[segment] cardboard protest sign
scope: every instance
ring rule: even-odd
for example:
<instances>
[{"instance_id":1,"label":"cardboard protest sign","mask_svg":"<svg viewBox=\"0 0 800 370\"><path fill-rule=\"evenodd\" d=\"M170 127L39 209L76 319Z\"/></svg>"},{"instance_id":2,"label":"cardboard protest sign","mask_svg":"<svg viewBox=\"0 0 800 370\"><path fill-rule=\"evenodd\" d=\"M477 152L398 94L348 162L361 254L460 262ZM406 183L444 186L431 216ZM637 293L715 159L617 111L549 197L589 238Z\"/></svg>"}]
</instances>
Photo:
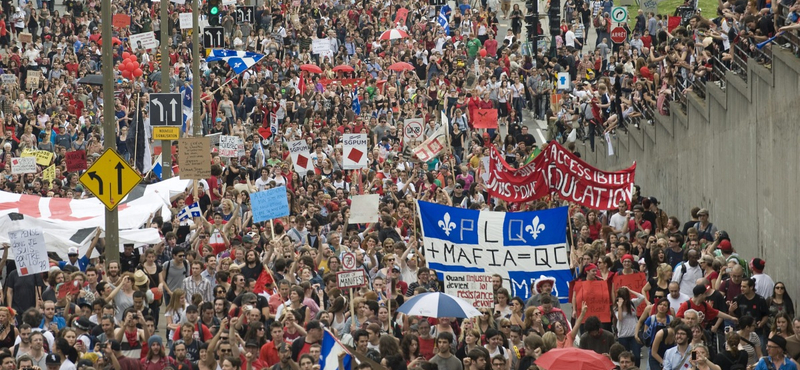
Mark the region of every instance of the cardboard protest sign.
<instances>
[{"instance_id":1,"label":"cardboard protest sign","mask_svg":"<svg viewBox=\"0 0 800 370\"><path fill-rule=\"evenodd\" d=\"M474 109L473 124L474 128L494 129L498 128L498 113L497 109Z\"/></svg>"},{"instance_id":2,"label":"cardboard protest sign","mask_svg":"<svg viewBox=\"0 0 800 370\"><path fill-rule=\"evenodd\" d=\"M67 152L65 158L67 169L67 171L73 172L87 169L86 153L85 150L75 150L77 151Z\"/></svg>"}]
</instances>

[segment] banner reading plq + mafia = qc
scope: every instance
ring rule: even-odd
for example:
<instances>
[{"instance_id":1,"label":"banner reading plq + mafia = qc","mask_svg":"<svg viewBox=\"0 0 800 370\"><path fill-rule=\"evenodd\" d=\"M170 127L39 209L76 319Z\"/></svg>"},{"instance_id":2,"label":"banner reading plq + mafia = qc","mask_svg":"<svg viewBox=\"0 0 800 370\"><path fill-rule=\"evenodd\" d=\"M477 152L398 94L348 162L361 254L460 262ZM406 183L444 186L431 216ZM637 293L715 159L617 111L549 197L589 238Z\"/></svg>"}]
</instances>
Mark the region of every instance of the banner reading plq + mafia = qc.
<instances>
[{"instance_id":1,"label":"banner reading plq + mafia = qc","mask_svg":"<svg viewBox=\"0 0 800 370\"><path fill-rule=\"evenodd\" d=\"M512 295L525 299L531 296L531 288L534 281L543 277L553 277L556 281L553 293L565 302L568 295L568 284L572 277L569 267L566 232L568 207L532 212L499 212L468 210L419 201L424 253L429 267L438 273L455 272L468 272L500 275L510 283Z\"/></svg>"}]
</instances>

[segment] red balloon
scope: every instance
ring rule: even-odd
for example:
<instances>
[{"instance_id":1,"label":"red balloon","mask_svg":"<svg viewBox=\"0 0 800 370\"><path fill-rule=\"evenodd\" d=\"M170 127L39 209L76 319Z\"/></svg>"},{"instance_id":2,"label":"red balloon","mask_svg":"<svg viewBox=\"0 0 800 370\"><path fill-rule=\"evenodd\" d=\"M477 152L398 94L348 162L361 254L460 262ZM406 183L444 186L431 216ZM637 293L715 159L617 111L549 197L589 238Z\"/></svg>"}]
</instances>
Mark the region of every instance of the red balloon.
<instances>
[{"instance_id":1,"label":"red balloon","mask_svg":"<svg viewBox=\"0 0 800 370\"><path fill-rule=\"evenodd\" d=\"M131 70L136 70L134 69L140 68L140 64L138 62L134 61L130 64L132 65Z\"/></svg>"},{"instance_id":2,"label":"red balloon","mask_svg":"<svg viewBox=\"0 0 800 370\"><path fill-rule=\"evenodd\" d=\"M129 70L130 68L130 61L129 63L126 59L120 66L119 69L122 71Z\"/></svg>"},{"instance_id":3,"label":"red balloon","mask_svg":"<svg viewBox=\"0 0 800 370\"><path fill-rule=\"evenodd\" d=\"M123 52L122 54L122 58L124 59L128 59L132 54L131 54L128 52Z\"/></svg>"},{"instance_id":4,"label":"red balloon","mask_svg":"<svg viewBox=\"0 0 800 370\"><path fill-rule=\"evenodd\" d=\"M142 69L138 68L133 71L133 76L139 78L137 77L141 77L143 74L143 73Z\"/></svg>"},{"instance_id":5,"label":"red balloon","mask_svg":"<svg viewBox=\"0 0 800 370\"><path fill-rule=\"evenodd\" d=\"M130 71L128 70L123 70L122 72L122 76L127 79L131 79L132 75Z\"/></svg>"},{"instance_id":6,"label":"red balloon","mask_svg":"<svg viewBox=\"0 0 800 370\"><path fill-rule=\"evenodd\" d=\"M482 57L486 57L487 53L487 50L484 48L479 51L480 56Z\"/></svg>"},{"instance_id":7,"label":"red balloon","mask_svg":"<svg viewBox=\"0 0 800 370\"><path fill-rule=\"evenodd\" d=\"M136 62L138 59L136 55L130 55L129 59L133 61L134 62Z\"/></svg>"}]
</instances>

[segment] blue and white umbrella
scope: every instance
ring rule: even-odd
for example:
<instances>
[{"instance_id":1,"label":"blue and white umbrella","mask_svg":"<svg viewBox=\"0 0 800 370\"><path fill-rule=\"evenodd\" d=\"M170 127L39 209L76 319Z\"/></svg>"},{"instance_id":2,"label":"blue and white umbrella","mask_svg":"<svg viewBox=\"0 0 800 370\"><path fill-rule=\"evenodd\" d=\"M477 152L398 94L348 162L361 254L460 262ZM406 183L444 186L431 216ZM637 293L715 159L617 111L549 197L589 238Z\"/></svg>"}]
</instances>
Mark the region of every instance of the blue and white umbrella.
<instances>
[{"instance_id":1,"label":"blue and white umbrella","mask_svg":"<svg viewBox=\"0 0 800 370\"><path fill-rule=\"evenodd\" d=\"M438 318L448 317L463 318L468 318L480 316L481 312L466 301L448 294L437 292L423 293L411 298L398 308L398 312L413 316L420 316Z\"/></svg>"}]
</instances>

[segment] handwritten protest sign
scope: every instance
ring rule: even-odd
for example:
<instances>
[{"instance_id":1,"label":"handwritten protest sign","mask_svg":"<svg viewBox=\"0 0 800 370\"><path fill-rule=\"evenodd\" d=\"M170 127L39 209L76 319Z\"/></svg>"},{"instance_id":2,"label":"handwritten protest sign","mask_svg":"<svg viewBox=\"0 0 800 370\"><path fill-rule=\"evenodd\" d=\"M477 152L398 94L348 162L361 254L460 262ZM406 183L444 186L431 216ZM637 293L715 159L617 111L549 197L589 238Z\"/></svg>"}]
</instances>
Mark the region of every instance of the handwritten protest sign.
<instances>
[{"instance_id":1,"label":"handwritten protest sign","mask_svg":"<svg viewBox=\"0 0 800 370\"><path fill-rule=\"evenodd\" d=\"M38 228L33 229L27 229L12 231L8 233L12 250L15 256L16 265L20 276L25 276L45 272L49 270L49 263L43 231Z\"/></svg>"},{"instance_id":2,"label":"handwritten protest sign","mask_svg":"<svg viewBox=\"0 0 800 370\"><path fill-rule=\"evenodd\" d=\"M36 159L33 157L23 157L21 158L12 158L11 163L11 173L15 174L36 173Z\"/></svg>"},{"instance_id":3,"label":"handwritten protest sign","mask_svg":"<svg viewBox=\"0 0 800 370\"><path fill-rule=\"evenodd\" d=\"M379 203L380 199L380 194L370 194L366 195L356 195L351 198L351 212L349 220L349 224L368 223L380 221Z\"/></svg>"},{"instance_id":4,"label":"handwritten protest sign","mask_svg":"<svg viewBox=\"0 0 800 370\"><path fill-rule=\"evenodd\" d=\"M42 77L42 72L40 71L34 71L32 70L27 72L26 85L29 89L37 87Z\"/></svg>"},{"instance_id":5,"label":"handwritten protest sign","mask_svg":"<svg viewBox=\"0 0 800 370\"><path fill-rule=\"evenodd\" d=\"M45 180L51 183L55 180L56 174L56 167L55 165L51 165L43 170L42 174L43 180Z\"/></svg>"},{"instance_id":6,"label":"handwritten protest sign","mask_svg":"<svg viewBox=\"0 0 800 370\"><path fill-rule=\"evenodd\" d=\"M444 293L458 297L468 302L478 309L494 309L494 300L491 276L487 274L465 273L448 272L444 274Z\"/></svg>"},{"instance_id":7,"label":"handwritten protest sign","mask_svg":"<svg viewBox=\"0 0 800 370\"><path fill-rule=\"evenodd\" d=\"M13 84L17 82L17 78L16 75L12 74L2 74L0 77L2 79L2 83L5 84Z\"/></svg>"},{"instance_id":8,"label":"handwritten protest sign","mask_svg":"<svg viewBox=\"0 0 800 370\"><path fill-rule=\"evenodd\" d=\"M192 27L192 14L191 12L187 12L185 13L181 13L179 14L179 18L180 28L183 29L191 29Z\"/></svg>"},{"instance_id":9,"label":"handwritten protest sign","mask_svg":"<svg viewBox=\"0 0 800 370\"><path fill-rule=\"evenodd\" d=\"M286 187L283 186L250 194L254 222L261 222L271 220L276 218L288 216L290 213L286 191Z\"/></svg>"},{"instance_id":10,"label":"handwritten protest sign","mask_svg":"<svg viewBox=\"0 0 800 370\"><path fill-rule=\"evenodd\" d=\"M636 272L626 275L616 274L612 281L612 291L616 292L618 288L622 287L626 287L630 290L640 293L647 282L646 275L641 272ZM645 305L643 301L637 308L637 312L640 316L643 311Z\"/></svg>"},{"instance_id":11,"label":"handwritten protest sign","mask_svg":"<svg viewBox=\"0 0 800 370\"><path fill-rule=\"evenodd\" d=\"M124 28L130 26L131 22L131 18L129 15L123 14L115 14L112 18L112 23L113 27L118 28Z\"/></svg>"},{"instance_id":12,"label":"handwritten protest sign","mask_svg":"<svg viewBox=\"0 0 800 370\"><path fill-rule=\"evenodd\" d=\"M76 280L72 280L61 284L58 288L58 294L57 296L59 300L63 299L69 295L71 296L80 292L80 282Z\"/></svg>"},{"instance_id":13,"label":"handwritten protest sign","mask_svg":"<svg viewBox=\"0 0 800 370\"><path fill-rule=\"evenodd\" d=\"M219 142L219 155L223 157L236 157L238 142L239 138L235 136L221 135Z\"/></svg>"},{"instance_id":14,"label":"handwritten protest sign","mask_svg":"<svg viewBox=\"0 0 800 370\"><path fill-rule=\"evenodd\" d=\"M342 271L337 273L337 287L340 289L361 287L366 285L367 281L365 271L363 270L346 271Z\"/></svg>"},{"instance_id":15,"label":"handwritten protest sign","mask_svg":"<svg viewBox=\"0 0 800 370\"><path fill-rule=\"evenodd\" d=\"M70 172L83 170L87 169L86 154L85 150L75 150L77 151L67 152L65 158L67 169Z\"/></svg>"},{"instance_id":16,"label":"handwritten protest sign","mask_svg":"<svg viewBox=\"0 0 800 370\"><path fill-rule=\"evenodd\" d=\"M395 20L397 24L401 25L401 26L406 24L409 11L409 10L405 8L401 8L397 10Z\"/></svg>"},{"instance_id":17,"label":"handwritten protest sign","mask_svg":"<svg viewBox=\"0 0 800 370\"><path fill-rule=\"evenodd\" d=\"M179 148L178 155L181 171L180 175L182 179L192 179L199 180L204 179L210 176L210 168L211 164L209 154L211 150L211 140L207 137L186 137L179 140L178 146Z\"/></svg>"},{"instance_id":18,"label":"handwritten protest sign","mask_svg":"<svg viewBox=\"0 0 800 370\"><path fill-rule=\"evenodd\" d=\"M54 155L52 152L41 150L31 151L33 150L24 150L20 157L34 157L37 164L43 166L48 166L52 162Z\"/></svg>"},{"instance_id":19,"label":"handwritten protest sign","mask_svg":"<svg viewBox=\"0 0 800 370\"><path fill-rule=\"evenodd\" d=\"M329 54L331 51L331 43L329 39L326 38L322 39L312 39L312 53L323 56Z\"/></svg>"},{"instance_id":20,"label":"handwritten protest sign","mask_svg":"<svg viewBox=\"0 0 800 370\"><path fill-rule=\"evenodd\" d=\"M574 307L582 307L583 302L586 302L588 311L584 317L584 321L591 316L596 316L604 323L611 323L611 314L610 310L611 304L607 282L602 280L595 280L591 281L588 280L575 282L575 298ZM581 314L579 309L577 315Z\"/></svg>"},{"instance_id":21,"label":"handwritten protest sign","mask_svg":"<svg viewBox=\"0 0 800 370\"><path fill-rule=\"evenodd\" d=\"M475 128L496 129L498 126L498 113L497 109L476 109L473 116L473 123Z\"/></svg>"}]
</instances>

